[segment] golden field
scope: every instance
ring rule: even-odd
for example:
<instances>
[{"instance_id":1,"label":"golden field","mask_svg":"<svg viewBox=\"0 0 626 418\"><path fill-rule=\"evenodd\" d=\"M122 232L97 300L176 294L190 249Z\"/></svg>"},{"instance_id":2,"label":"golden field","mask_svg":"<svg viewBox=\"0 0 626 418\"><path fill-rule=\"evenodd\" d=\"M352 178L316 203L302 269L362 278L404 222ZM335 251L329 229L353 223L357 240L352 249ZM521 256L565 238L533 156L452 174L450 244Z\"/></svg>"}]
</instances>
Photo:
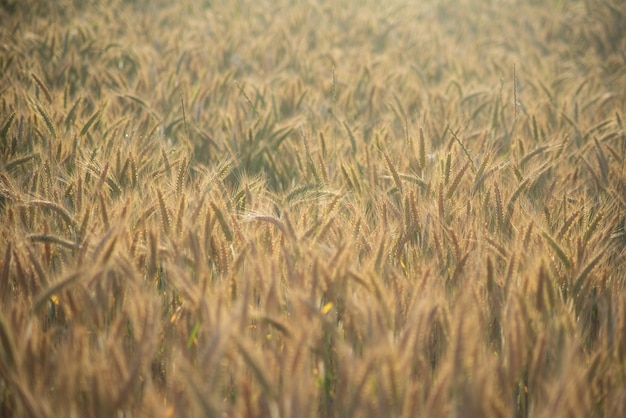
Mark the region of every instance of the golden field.
<instances>
[{"instance_id":1,"label":"golden field","mask_svg":"<svg viewBox=\"0 0 626 418\"><path fill-rule=\"evenodd\" d=\"M626 415L626 9L620 0L481 1L267 0L252 1L66 0L56 2L3 0L0 5L0 417L617 417Z\"/></svg>"}]
</instances>

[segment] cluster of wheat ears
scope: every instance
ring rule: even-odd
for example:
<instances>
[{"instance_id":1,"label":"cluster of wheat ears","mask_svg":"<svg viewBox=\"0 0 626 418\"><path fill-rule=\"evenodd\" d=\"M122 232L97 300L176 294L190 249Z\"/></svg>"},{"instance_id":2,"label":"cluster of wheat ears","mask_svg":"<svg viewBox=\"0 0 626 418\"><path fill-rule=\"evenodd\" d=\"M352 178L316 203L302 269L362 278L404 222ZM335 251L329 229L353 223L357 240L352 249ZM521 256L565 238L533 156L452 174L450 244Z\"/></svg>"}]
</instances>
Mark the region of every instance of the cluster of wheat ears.
<instances>
[{"instance_id":1,"label":"cluster of wheat ears","mask_svg":"<svg viewBox=\"0 0 626 418\"><path fill-rule=\"evenodd\" d=\"M538 1L262 0L6 1L0 8L0 416L65 417L207 416L225 417L626 417L626 9L620 0Z\"/></svg>"}]
</instances>

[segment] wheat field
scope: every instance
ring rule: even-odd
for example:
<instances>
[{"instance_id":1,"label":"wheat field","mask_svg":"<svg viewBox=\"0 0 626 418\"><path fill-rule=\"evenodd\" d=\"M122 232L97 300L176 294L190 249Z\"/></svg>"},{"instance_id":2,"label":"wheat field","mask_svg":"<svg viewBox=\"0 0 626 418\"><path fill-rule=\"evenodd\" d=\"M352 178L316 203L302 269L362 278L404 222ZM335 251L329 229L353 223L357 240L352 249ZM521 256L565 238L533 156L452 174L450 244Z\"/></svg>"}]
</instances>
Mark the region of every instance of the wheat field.
<instances>
[{"instance_id":1,"label":"wheat field","mask_svg":"<svg viewBox=\"0 0 626 418\"><path fill-rule=\"evenodd\" d=\"M621 417L626 413L626 9L620 0L481 1L267 0L109 0L3 1L0 9L0 417Z\"/></svg>"}]
</instances>

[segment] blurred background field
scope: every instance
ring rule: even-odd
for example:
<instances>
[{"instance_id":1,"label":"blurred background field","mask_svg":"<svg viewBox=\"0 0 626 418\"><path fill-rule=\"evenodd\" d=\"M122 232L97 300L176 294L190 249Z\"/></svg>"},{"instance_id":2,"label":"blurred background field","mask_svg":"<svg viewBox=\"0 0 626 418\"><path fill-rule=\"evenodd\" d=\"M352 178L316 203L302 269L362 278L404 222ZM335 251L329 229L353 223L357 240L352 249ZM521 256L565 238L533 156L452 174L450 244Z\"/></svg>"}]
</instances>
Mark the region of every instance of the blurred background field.
<instances>
[{"instance_id":1,"label":"blurred background field","mask_svg":"<svg viewBox=\"0 0 626 418\"><path fill-rule=\"evenodd\" d=\"M164 1L3 1L0 9L0 416L413 417L614 417L626 415L626 8L621 1L445 1Z\"/></svg>"}]
</instances>

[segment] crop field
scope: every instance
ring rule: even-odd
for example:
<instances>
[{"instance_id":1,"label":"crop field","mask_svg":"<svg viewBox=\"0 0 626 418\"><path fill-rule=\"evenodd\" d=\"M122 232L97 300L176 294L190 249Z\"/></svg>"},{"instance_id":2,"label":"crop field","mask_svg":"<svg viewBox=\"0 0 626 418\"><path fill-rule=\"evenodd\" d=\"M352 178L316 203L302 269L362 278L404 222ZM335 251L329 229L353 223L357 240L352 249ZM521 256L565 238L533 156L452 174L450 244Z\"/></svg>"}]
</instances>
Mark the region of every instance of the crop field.
<instances>
[{"instance_id":1,"label":"crop field","mask_svg":"<svg viewBox=\"0 0 626 418\"><path fill-rule=\"evenodd\" d=\"M626 6L621 0L388 0L134 0L0 0L0 417L626 417Z\"/></svg>"}]
</instances>

